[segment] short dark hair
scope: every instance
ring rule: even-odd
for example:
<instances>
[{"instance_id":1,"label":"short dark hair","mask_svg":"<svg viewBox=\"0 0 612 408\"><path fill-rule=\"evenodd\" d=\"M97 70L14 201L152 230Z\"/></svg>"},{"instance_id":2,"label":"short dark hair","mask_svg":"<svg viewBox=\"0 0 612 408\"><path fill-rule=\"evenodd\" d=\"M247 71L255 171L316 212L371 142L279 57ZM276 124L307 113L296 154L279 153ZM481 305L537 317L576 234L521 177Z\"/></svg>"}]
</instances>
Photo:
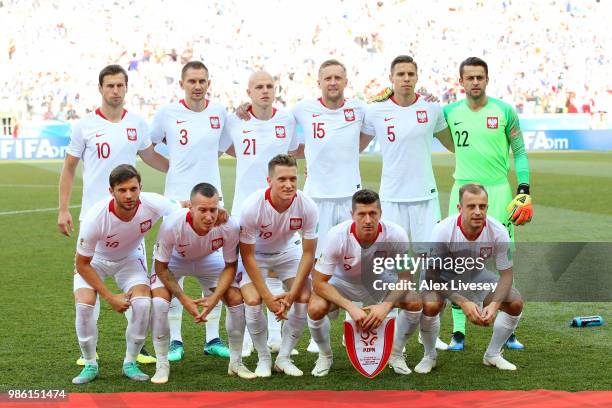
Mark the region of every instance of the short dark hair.
<instances>
[{"instance_id":1,"label":"short dark hair","mask_svg":"<svg viewBox=\"0 0 612 408\"><path fill-rule=\"evenodd\" d=\"M194 195L199 194L205 197L210 198L214 197L214 196L219 194L217 189L211 184L207 183L200 183L196 185L195 185L191 191L190 197L193 201Z\"/></svg>"},{"instance_id":2,"label":"short dark hair","mask_svg":"<svg viewBox=\"0 0 612 408\"><path fill-rule=\"evenodd\" d=\"M297 161L293 156L285 154L280 154L275 156L269 161L268 166L268 174L271 176L276 166L297 167Z\"/></svg>"},{"instance_id":3,"label":"short dark hair","mask_svg":"<svg viewBox=\"0 0 612 408\"><path fill-rule=\"evenodd\" d=\"M469 183L460 187L459 192L459 202L461 203L462 198L465 192L468 192L472 194L479 194L483 191L488 198L488 194L486 190L483 185L476 183Z\"/></svg>"},{"instance_id":4,"label":"short dark hair","mask_svg":"<svg viewBox=\"0 0 612 408\"><path fill-rule=\"evenodd\" d=\"M465 65L466 66L479 66L483 67L485 71L485 74L488 78L488 66L486 62L480 58L476 57L470 57L461 62L459 70L460 70L460 78L462 78L463 73Z\"/></svg>"},{"instance_id":5,"label":"short dark hair","mask_svg":"<svg viewBox=\"0 0 612 408\"><path fill-rule=\"evenodd\" d=\"M111 75L115 75L120 73L124 75L126 86L128 83L128 75L125 69L119 65L113 64L114 65L109 65L105 67L100 71L99 76L99 85L102 86L105 77Z\"/></svg>"},{"instance_id":6,"label":"short dark hair","mask_svg":"<svg viewBox=\"0 0 612 408\"><path fill-rule=\"evenodd\" d=\"M109 179L109 183L111 188L117 185L133 178L137 178L140 185L141 181L141 175L134 166L127 164L121 164L113 169L110 174Z\"/></svg>"},{"instance_id":7,"label":"short dark hair","mask_svg":"<svg viewBox=\"0 0 612 408\"><path fill-rule=\"evenodd\" d=\"M357 204L371 204L376 203L379 208L381 208L379 195L375 191L367 189L361 189L353 194L352 199L352 209L355 210Z\"/></svg>"},{"instance_id":8,"label":"short dark hair","mask_svg":"<svg viewBox=\"0 0 612 408\"><path fill-rule=\"evenodd\" d=\"M319 68L318 74L320 75L322 70L327 67L332 66L340 66L344 71L346 75L347 71L345 65L339 61L335 59L328 59L321 64Z\"/></svg>"},{"instance_id":9,"label":"short dark hair","mask_svg":"<svg viewBox=\"0 0 612 408\"><path fill-rule=\"evenodd\" d=\"M411 63L415 66L415 70L419 70L418 69L417 63L414 61L413 57L406 55L400 55L393 59L393 60L390 67L391 73L393 72L394 68L397 64L404 63Z\"/></svg>"},{"instance_id":10,"label":"short dark hair","mask_svg":"<svg viewBox=\"0 0 612 408\"><path fill-rule=\"evenodd\" d=\"M181 73L181 80L185 77L187 70L191 69L198 70L202 69L206 71L207 75L209 73L208 69L204 63L200 61L188 61L183 67Z\"/></svg>"}]
</instances>

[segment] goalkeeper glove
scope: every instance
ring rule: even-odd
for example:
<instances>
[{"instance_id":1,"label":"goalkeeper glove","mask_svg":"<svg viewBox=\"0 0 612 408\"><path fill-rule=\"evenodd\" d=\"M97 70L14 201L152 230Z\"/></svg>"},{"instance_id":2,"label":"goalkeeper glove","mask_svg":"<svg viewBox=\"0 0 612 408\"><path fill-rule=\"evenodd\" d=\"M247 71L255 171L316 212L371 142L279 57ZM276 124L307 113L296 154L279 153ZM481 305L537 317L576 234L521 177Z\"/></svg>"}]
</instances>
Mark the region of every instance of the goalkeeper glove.
<instances>
[{"instance_id":1,"label":"goalkeeper glove","mask_svg":"<svg viewBox=\"0 0 612 408\"><path fill-rule=\"evenodd\" d=\"M520 184L518 188L516 197L511 201L507 207L507 211L509 212L509 220L511 220L514 225L522 225L531 221L534 212L529 193L529 185L525 184Z\"/></svg>"}]
</instances>

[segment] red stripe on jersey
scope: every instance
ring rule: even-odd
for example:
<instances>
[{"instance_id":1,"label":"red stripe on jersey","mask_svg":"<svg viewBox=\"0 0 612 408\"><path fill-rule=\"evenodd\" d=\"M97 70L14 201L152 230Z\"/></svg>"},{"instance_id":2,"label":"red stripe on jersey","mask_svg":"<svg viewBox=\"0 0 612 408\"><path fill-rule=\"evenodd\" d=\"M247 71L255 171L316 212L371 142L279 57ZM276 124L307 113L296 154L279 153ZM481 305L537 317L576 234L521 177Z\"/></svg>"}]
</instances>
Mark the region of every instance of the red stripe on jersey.
<instances>
[{"instance_id":1,"label":"red stripe on jersey","mask_svg":"<svg viewBox=\"0 0 612 408\"><path fill-rule=\"evenodd\" d=\"M322 97L321 97L318 99L319 101L325 108L330 109L332 108L328 108L325 104ZM341 106L336 109L338 109L344 106L344 105L346 101L346 99L344 99L342 104Z\"/></svg>"},{"instance_id":2,"label":"red stripe on jersey","mask_svg":"<svg viewBox=\"0 0 612 408\"><path fill-rule=\"evenodd\" d=\"M395 104L399 106L402 106L397 103L397 102L394 95L392 95L389 99ZM416 103L418 100L420 96L420 94L416 93L416 97L413 103L407 106L410 106Z\"/></svg>"},{"instance_id":3,"label":"red stripe on jersey","mask_svg":"<svg viewBox=\"0 0 612 408\"><path fill-rule=\"evenodd\" d=\"M261 120L261 119L257 117L254 113L251 104L247 110L247 112L251 114L251 115L257 119ZM277 111L278 110L273 107L272 110L272 114L270 118L270 119L274 117Z\"/></svg>"},{"instance_id":4,"label":"red stripe on jersey","mask_svg":"<svg viewBox=\"0 0 612 408\"><path fill-rule=\"evenodd\" d=\"M356 225L354 221L351 225L350 229L350 233L353 234L353 235L361 247L364 247L356 233ZM382 225L379 221L377 230L377 234L373 242L372 243L376 242L379 236L382 231Z\"/></svg>"},{"instance_id":5,"label":"red stripe on jersey","mask_svg":"<svg viewBox=\"0 0 612 408\"><path fill-rule=\"evenodd\" d=\"M465 238L470 241L475 241L480 236L486 225L486 217L484 223L481 229L479 230L474 239L470 239L465 231L462 226L462 218L460 214L457 219L457 225L460 229Z\"/></svg>"},{"instance_id":6,"label":"red stripe on jersey","mask_svg":"<svg viewBox=\"0 0 612 408\"><path fill-rule=\"evenodd\" d=\"M186 108L191 111L193 110L189 107L184 99L182 99L178 102L181 104ZM208 107L209 101L210 100L206 99L205 100L204 110Z\"/></svg>"},{"instance_id":7,"label":"red stripe on jersey","mask_svg":"<svg viewBox=\"0 0 612 408\"><path fill-rule=\"evenodd\" d=\"M278 212L281 213L274 205L271 198L271 188L268 188L265 192L265 200L269 202L272 207ZM292 198L291 202L289 206L290 207L295 199L297 195L297 192Z\"/></svg>"},{"instance_id":8,"label":"red stripe on jersey","mask_svg":"<svg viewBox=\"0 0 612 408\"><path fill-rule=\"evenodd\" d=\"M108 121L111 121L102 113L101 108L97 108L95 111L96 114L104 119ZM125 109L123 109L121 119L123 119L127 113L127 110Z\"/></svg>"}]
</instances>

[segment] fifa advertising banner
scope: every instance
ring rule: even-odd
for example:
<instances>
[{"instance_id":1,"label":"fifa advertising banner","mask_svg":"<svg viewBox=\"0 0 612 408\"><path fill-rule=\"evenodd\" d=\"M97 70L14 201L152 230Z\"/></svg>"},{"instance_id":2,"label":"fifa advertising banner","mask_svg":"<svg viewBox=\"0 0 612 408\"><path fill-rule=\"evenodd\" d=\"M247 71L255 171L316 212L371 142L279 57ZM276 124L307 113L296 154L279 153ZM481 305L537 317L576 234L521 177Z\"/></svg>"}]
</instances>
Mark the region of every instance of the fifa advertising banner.
<instances>
[{"instance_id":1,"label":"fifa advertising banner","mask_svg":"<svg viewBox=\"0 0 612 408\"><path fill-rule=\"evenodd\" d=\"M21 138L0 138L0 160L31 160L54 159L63 159L67 148L70 141L70 137L63 137L43 137L37 138L33 137Z\"/></svg>"}]
</instances>

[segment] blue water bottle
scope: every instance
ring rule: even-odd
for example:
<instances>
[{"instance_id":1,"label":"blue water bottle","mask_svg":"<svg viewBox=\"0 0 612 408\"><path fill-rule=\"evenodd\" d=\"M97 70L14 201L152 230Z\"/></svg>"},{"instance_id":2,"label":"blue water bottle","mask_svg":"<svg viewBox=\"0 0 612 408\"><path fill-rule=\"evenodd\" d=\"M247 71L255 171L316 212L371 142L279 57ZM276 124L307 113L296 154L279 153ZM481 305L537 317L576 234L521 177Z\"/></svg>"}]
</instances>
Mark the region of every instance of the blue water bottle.
<instances>
[{"instance_id":1,"label":"blue water bottle","mask_svg":"<svg viewBox=\"0 0 612 408\"><path fill-rule=\"evenodd\" d=\"M570 327L583 327L602 326L604 321L602 316L584 316L580 317L574 317L570 323Z\"/></svg>"}]
</instances>

